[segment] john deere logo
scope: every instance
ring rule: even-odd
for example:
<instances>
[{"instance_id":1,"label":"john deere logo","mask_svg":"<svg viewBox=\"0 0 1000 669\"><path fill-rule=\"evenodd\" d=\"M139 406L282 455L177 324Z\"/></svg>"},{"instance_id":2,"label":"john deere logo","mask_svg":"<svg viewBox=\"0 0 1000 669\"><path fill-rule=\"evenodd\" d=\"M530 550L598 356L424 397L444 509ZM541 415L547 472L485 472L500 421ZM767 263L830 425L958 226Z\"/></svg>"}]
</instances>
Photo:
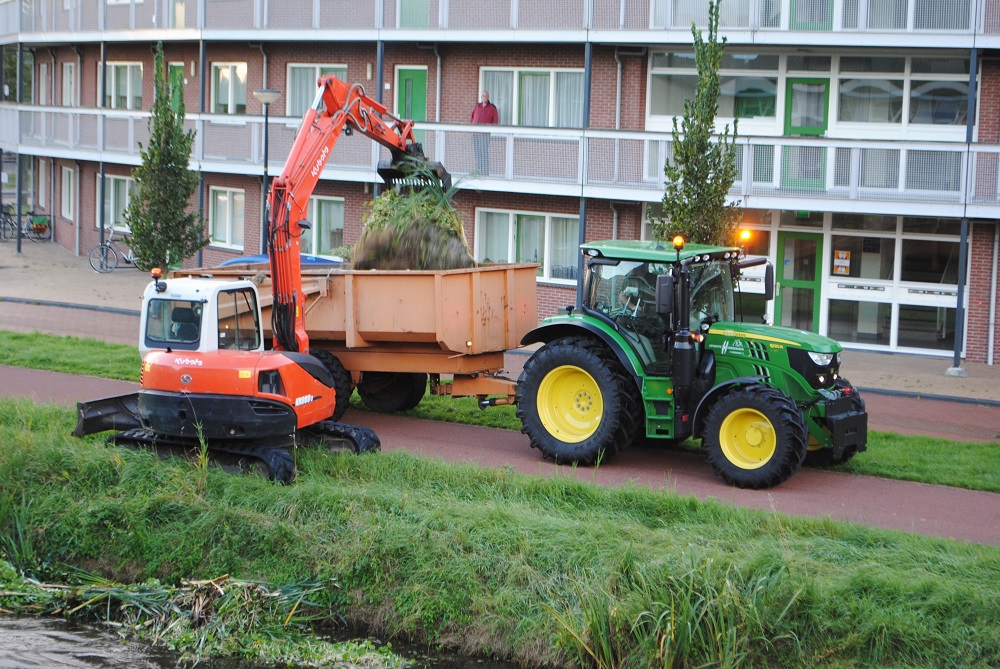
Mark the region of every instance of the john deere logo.
<instances>
[{"instance_id":1,"label":"john deere logo","mask_svg":"<svg viewBox=\"0 0 1000 669\"><path fill-rule=\"evenodd\" d=\"M744 341L737 339L739 340L727 340L722 343L721 350L721 355L729 355L740 356L745 355Z\"/></svg>"}]
</instances>

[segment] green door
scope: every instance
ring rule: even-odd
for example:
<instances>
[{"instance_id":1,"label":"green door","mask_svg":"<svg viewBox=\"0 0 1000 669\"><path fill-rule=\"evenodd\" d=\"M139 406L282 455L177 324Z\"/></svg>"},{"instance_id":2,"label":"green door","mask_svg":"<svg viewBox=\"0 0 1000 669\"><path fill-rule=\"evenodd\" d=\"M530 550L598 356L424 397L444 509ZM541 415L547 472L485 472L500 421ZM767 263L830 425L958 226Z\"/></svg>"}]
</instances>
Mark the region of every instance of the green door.
<instances>
[{"instance_id":1,"label":"green door","mask_svg":"<svg viewBox=\"0 0 1000 669\"><path fill-rule=\"evenodd\" d=\"M183 101L184 87L184 64L171 64L169 67L169 86L171 103L171 107L174 112L178 112Z\"/></svg>"},{"instance_id":2,"label":"green door","mask_svg":"<svg viewBox=\"0 0 1000 669\"><path fill-rule=\"evenodd\" d=\"M828 125L829 93L829 79L813 78L789 78L787 82L784 131L784 136L821 136L826 132ZM826 148L819 146L785 146L782 158L782 188L796 190L825 191L826 171Z\"/></svg>"},{"instance_id":3,"label":"green door","mask_svg":"<svg viewBox=\"0 0 1000 669\"><path fill-rule=\"evenodd\" d=\"M397 70L396 105L396 113L399 118L419 122L426 121L427 79L427 70L423 68L401 68ZM415 139L419 142L423 142L423 131L415 131Z\"/></svg>"},{"instance_id":4,"label":"green door","mask_svg":"<svg viewBox=\"0 0 1000 669\"><path fill-rule=\"evenodd\" d=\"M805 31L827 31L832 30L834 7L834 0L792 0L790 8L790 29Z\"/></svg>"},{"instance_id":5,"label":"green door","mask_svg":"<svg viewBox=\"0 0 1000 669\"><path fill-rule=\"evenodd\" d=\"M778 231L778 263L776 277L779 289L776 293L775 304L775 322L780 325L815 332L819 330L819 311L822 279L821 275L823 234Z\"/></svg>"}]
</instances>

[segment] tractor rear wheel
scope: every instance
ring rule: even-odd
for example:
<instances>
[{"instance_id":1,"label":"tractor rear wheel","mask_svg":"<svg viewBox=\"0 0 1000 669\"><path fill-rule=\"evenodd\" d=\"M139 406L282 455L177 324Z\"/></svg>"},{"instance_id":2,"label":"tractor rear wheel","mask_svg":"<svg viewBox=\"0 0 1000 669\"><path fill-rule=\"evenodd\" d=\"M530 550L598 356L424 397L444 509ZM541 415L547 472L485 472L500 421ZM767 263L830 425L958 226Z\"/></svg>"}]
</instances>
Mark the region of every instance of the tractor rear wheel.
<instances>
[{"instance_id":1,"label":"tractor rear wheel","mask_svg":"<svg viewBox=\"0 0 1000 669\"><path fill-rule=\"evenodd\" d=\"M558 463L592 464L615 455L633 442L643 422L641 403L638 388L621 363L602 343L587 338L567 337L550 342L537 351L524 366L516 389L517 415L522 423L522 432L529 436L533 448L539 449L543 456Z\"/></svg>"},{"instance_id":2,"label":"tractor rear wheel","mask_svg":"<svg viewBox=\"0 0 1000 669\"><path fill-rule=\"evenodd\" d=\"M767 488L783 482L796 472L804 459L808 441L808 431L802 415L792 399L776 389L763 385L751 385L736 390L723 397L710 409L704 426L702 448L716 473L729 484L742 488Z\"/></svg>"},{"instance_id":3,"label":"tractor rear wheel","mask_svg":"<svg viewBox=\"0 0 1000 669\"><path fill-rule=\"evenodd\" d=\"M426 391L428 376L424 373L386 372L364 372L358 387L359 395L369 409L377 412L388 413L406 411L417 406L422 399Z\"/></svg>"},{"instance_id":4,"label":"tractor rear wheel","mask_svg":"<svg viewBox=\"0 0 1000 669\"><path fill-rule=\"evenodd\" d=\"M352 392L352 382L350 374L344 367L338 358L328 351L321 349L314 349L309 352L322 362L324 366L330 373L334 380L335 402L335 409L329 420L339 421L347 410Z\"/></svg>"}]
</instances>

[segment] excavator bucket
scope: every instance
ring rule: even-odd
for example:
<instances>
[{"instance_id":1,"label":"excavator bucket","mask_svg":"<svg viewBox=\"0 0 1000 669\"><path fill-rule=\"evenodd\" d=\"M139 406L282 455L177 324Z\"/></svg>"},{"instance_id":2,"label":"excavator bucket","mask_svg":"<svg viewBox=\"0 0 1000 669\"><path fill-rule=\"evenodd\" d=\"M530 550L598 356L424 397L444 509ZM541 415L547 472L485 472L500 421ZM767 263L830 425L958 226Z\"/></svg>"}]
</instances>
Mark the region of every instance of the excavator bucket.
<instances>
[{"instance_id":1,"label":"excavator bucket","mask_svg":"<svg viewBox=\"0 0 1000 669\"><path fill-rule=\"evenodd\" d=\"M433 184L446 193L452 188L452 178L450 174L442 164L411 156L406 158L402 161L380 161L377 171L389 189L398 191L402 189L417 190L422 190Z\"/></svg>"},{"instance_id":2,"label":"excavator bucket","mask_svg":"<svg viewBox=\"0 0 1000 669\"><path fill-rule=\"evenodd\" d=\"M78 420L72 435L76 437L80 437L110 430L123 431L142 427L138 409L138 393L131 394L77 403Z\"/></svg>"}]
</instances>

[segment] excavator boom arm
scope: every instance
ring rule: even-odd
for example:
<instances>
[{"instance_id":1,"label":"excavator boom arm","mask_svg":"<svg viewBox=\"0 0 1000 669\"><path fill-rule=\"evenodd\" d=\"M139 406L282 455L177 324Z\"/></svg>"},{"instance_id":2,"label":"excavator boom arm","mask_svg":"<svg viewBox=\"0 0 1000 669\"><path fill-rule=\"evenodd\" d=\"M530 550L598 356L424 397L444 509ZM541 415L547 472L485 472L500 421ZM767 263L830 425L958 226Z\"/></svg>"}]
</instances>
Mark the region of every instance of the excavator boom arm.
<instances>
[{"instance_id":1,"label":"excavator boom arm","mask_svg":"<svg viewBox=\"0 0 1000 669\"><path fill-rule=\"evenodd\" d=\"M272 181L268 201L268 250L270 258L273 291L272 328L277 349L308 352L309 340L305 328L303 309L304 297L301 282L300 239L309 201L335 145L342 132L359 132L389 149L392 155L392 166L400 165L407 156L426 163L421 145L414 142L412 121L405 121L392 116L384 105L368 97L360 84L349 85L333 76L327 75L319 78L316 98L304 117L302 125L280 175ZM441 166L436 166L437 173L447 175Z\"/></svg>"}]
</instances>

